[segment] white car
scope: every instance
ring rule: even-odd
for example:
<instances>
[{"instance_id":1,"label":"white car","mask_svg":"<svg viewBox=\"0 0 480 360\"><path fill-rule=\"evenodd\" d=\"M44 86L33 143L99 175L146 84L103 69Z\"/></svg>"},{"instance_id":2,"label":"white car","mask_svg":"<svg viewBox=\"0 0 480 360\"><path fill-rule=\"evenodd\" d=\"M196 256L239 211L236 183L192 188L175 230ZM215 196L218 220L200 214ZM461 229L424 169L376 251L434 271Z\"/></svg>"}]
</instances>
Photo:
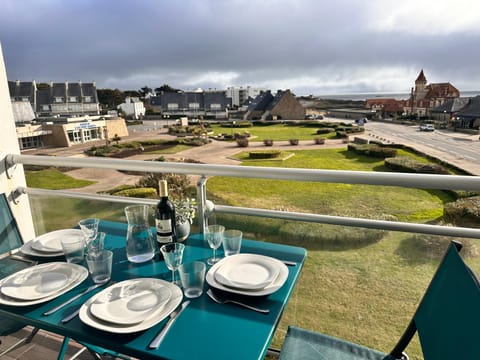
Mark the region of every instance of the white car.
<instances>
[{"instance_id":1,"label":"white car","mask_svg":"<svg viewBox=\"0 0 480 360\"><path fill-rule=\"evenodd\" d=\"M420 127L420 131L434 131L435 129L433 124L421 124Z\"/></svg>"}]
</instances>

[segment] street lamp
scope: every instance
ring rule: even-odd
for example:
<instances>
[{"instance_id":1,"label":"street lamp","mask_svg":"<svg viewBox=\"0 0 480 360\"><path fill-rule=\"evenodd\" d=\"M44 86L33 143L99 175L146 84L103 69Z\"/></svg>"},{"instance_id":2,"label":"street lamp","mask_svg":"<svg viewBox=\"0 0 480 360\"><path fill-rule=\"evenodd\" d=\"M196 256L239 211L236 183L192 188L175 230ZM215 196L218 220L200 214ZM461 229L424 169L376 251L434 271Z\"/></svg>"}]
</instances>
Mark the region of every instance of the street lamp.
<instances>
[{"instance_id":1,"label":"street lamp","mask_svg":"<svg viewBox=\"0 0 480 360\"><path fill-rule=\"evenodd\" d=\"M237 121L232 121L231 134L232 139L233 137L233 127L235 126L236 122Z\"/></svg>"}]
</instances>

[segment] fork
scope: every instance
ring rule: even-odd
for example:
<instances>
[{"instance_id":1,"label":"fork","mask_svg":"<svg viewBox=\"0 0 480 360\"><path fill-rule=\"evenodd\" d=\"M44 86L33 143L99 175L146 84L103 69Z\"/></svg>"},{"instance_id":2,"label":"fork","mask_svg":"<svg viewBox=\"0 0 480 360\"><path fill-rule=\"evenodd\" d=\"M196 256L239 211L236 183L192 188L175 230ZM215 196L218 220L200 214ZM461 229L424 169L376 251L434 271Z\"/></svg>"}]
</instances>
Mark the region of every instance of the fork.
<instances>
[{"instance_id":1,"label":"fork","mask_svg":"<svg viewBox=\"0 0 480 360\"><path fill-rule=\"evenodd\" d=\"M207 294L211 299L220 304L226 304L228 303L247 308L248 309L265 314L269 314L269 309L264 309L252 306L235 300L225 299L221 298L218 294L215 294L210 288L207 292Z\"/></svg>"}]
</instances>

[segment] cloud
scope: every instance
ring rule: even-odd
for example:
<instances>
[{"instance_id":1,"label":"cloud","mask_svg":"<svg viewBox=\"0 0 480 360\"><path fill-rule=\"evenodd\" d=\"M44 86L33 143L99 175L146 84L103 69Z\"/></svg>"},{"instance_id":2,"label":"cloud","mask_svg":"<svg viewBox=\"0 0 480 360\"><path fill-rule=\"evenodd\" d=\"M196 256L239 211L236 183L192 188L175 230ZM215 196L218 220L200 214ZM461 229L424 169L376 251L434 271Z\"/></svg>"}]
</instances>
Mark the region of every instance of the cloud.
<instances>
[{"instance_id":1,"label":"cloud","mask_svg":"<svg viewBox=\"0 0 480 360\"><path fill-rule=\"evenodd\" d=\"M157 87L166 84L179 88L221 88L227 86L257 86L275 89L288 88L298 94L309 94L382 91L408 92L420 70L424 68L429 82L449 81L461 89L472 90L480 83L478 56L480 8L473 0L457 0L453 6L450 1L380 1L338 0L334 2L323 0L161 0L139 0L134 2L125 0L71 0L67 2L58 0L4 0L0 17L0 36L9 79L48 81L96 81L98 86L125 89L137 89L143 86Z\"/></svg>"}]
</instances>

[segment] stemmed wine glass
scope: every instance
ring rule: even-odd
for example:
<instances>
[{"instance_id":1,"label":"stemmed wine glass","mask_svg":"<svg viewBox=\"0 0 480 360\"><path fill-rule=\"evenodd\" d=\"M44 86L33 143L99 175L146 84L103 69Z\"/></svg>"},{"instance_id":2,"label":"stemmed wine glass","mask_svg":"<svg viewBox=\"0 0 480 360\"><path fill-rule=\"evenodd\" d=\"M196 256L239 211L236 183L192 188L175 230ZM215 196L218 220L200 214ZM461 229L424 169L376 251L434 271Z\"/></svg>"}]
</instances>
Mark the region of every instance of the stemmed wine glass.
<instances>
[{"instance_id":1,"label":"stemmed wine glass","mask_svg":"<svg viewBox=\"0 0 480 360\"><path fill-rule=\"evenodd\" d=\"M220 259L216 257L216 251L222 243L223 238L223 234L225 230L225 227L221 225L208 225L205 231L205 235L209 245L213 250L213 257L208 259L207 262L210 265L212 265L219 261Z\"/></svg>"},{"instance_id":2,"label":"stemmed wine glass","mask_svg":"<svg viewBox=\"0 0 480 360\"><path fill-rule=\"evenodd\" d=\"M172 272L172 283L178 285L181 283L175 280L175 272L182 262L183 254L185 245L181 243L174 242L170 243L161 246L160 250L164 258L166 265Z\"/></svg>"}]
</instances>

